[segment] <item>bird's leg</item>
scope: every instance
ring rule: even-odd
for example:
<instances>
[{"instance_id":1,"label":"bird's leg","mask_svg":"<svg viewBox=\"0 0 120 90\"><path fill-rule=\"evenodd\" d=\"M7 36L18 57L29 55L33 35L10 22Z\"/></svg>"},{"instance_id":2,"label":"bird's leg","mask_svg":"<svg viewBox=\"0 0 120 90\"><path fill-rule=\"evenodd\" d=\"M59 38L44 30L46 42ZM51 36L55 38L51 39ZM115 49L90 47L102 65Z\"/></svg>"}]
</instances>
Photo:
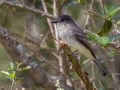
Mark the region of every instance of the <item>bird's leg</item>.
<instances>
[{"instance_id":1,"label":"bird's leg","mask_svg":"<svg viewBox=\"0 0 120 90\"><path fill-rule=\"evenodd\" d=\"M76 50L72 52L73 56L79 60L80 62L80 56L78 54L78 50Z\"/></svg>"},{"instance_id":2,"label":"bird's leg","mask_svg":"<svg viewBox=\"0 0 120 90\"><path fill-rule=\"evenodd\" d=\"M72 53L74 57L78 56L78 50L73 51Z\"/></svg>"},{"instance_id":3,"label":"bird's leg","mask_svg":"<svg viewBox=\"0 0 120 90\"><path fill-rule=\"evenodd\" d=\"M78 50L76 50L72 52L73 57L75 57L79 62L80 64L80 56L78 54ZM70 71L72 68L72 64L70 64Z\"/></svg>"}]
</instances>

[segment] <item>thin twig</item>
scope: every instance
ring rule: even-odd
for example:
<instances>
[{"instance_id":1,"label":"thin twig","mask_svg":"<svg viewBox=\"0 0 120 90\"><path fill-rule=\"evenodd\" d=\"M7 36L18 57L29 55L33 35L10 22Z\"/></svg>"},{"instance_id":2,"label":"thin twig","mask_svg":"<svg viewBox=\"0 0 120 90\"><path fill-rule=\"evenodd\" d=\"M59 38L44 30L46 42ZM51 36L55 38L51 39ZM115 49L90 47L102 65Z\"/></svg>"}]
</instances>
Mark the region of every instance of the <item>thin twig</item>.
<instances>
[{"instance_id":1,"label":"thin twig","mask_svg":"<svg viewBox=\"0 0 120 90\"><path fill-rule=\"evenodd\" d=\"M19 0L23 6L24 8L24 3L20 0Z\"/></svg>"},{"instance_id":2,"label":"thin twig","mask_svg":"<svg viewBox=\"0 0 120 90\"><path fill-rule=\"evenodd\" d=\"M9 1L3 1L1 4L1 5L4 4L14 7L28 10L29 11L36 14L41 14L39 15L44 16L48 18L55 19L56 17L50 14L43 12L43 11L32 8L25 5L24 6L21 4L16 4Z\"/></svg>"},{"instance_id":3,"label":"thin twig","mask_svg":"<svg viewBox=\"0 0 120 90\"><path fill-rule=\"evenodd\" d=\"M54 16L58 16L57 17L60 15L61 11L60 6L61 8L61 5L60 0L54 0L53 3L54 4L53 7L54 12ZM64 73L65 73L65 70L62 68L61 67L62 67L66 64L63 63L66 61L63 61L62 53L59 53L58 58L59 62L59 66L62 66L60 67L60 71ZM59 35L58 34L57 27L54 23L55 36L55 37L59 42ZM59 44L58 46L56 41L56 46L57 52L60 52L60 49Z\"/></svg>"},{"instance_id":4,"label":"thin twig","mask_svg":"<svg viewBox=\"0 0 120 90\"><path fill-rule=\"evenodd\" d=\"M112 21L107 18L105 18L105 17L94 12L89 10L84 6L79 3L75 0L80 6L89 12L89 14L93 16L94 15L98 17L111 22L112 23L117 24L115 25L120 25L120 24L115 23L117 22Z\"/></svg>"},{"instance_id":5,"label":"thin twig","mask_svg":"<svg viewBox=\"0 0 120 90\"><path fill-rule=\"evenodd\" d=\"M66 75L64 74L58 69L53 65L55 64L53 64L48 60L47 60L36 51L32 48L25 44L20 42L16 39L15 40L13 36L12 38L12 35L8 33L6 29L2 27L0 27L0 35L2 39L0 39L1 43L2 43L12 58L14 58L12 59L18 62L24 62L21 64L29 66L27 65L29 65L33 66L31 67L33 68L28 70L28 74L30 74L30 75L35 81L41 85L42 83L39 78L43 78L39 76L41 76L41 74L47 75L46 79L50 79L50 81L58 78L59 79L57 75L57 77L51 76L46 72L39 66L38 65L30 56L24 49L23 46L27 47L29 49L33 52L35 52L35 54L39 59L41 61L43 60L44 61L54 69L60 73L66 78L68 79L74 84L79 87L80 86ZM47 83L46 84L46 85L49 84L48 88L49 87L51 83L51 86L54 82L49 83L51 82ZM16 52L14 53L10 53L13 52L13 47L16 51L17 48L17 53ZM16 43L11 45L10 43L11 43L13 42ZM18 55L12 56L11 55L13 55L16 54ZM17 45L19 45L19 49L18 47ZM73 90L75 89L71 89L69 90ZM51 89L46 89L49 90ZM52 88L51 90L53 90ZM35 63L32 63L33 62Z\"/></svg>"},{"instance_id":6,"label":"thin twig","mask_svg":"<svg viewBox=\"0 0 120 90\"><path fill-rule=\"evenodd\" d=\"M47 20L51 33L54 38L55 36L54 35L54 31L51 23L49 18L47 18ZM48 11L46 7L45 1L43 0L41 0L43 7L45 12L48 13Z\"/></svg>"},{"instance_id":7,"label":"thin twig","mask_svg":"<svg viewBox=\"0 0 120 90\"><path fill-rule=\"evenodd\" d=\"M85 30L86 25L87 25L89 20L90 14L88 14L86 20L84 27ZM92 1L90 5L89 10L90 11L91 11L93 3L93 0ZM89 13L89 12L88 11L88 13Z\"/></svg>"}]
</instances>

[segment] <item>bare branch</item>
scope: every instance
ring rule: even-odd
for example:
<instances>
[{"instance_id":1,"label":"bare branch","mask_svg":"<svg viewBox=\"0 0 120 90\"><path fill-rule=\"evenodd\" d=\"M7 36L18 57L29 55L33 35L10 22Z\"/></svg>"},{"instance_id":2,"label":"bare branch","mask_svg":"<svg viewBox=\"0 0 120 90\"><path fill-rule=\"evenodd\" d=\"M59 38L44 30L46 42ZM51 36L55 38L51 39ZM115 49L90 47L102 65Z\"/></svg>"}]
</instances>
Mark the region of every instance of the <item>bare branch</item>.
<instances>
[{"instance_id":1,"label":"bare branch","mask_svg":"<svg viewBox=\"0 0 120 90\"><path fill-rule=\"evenodd\" d=\"M59 17L61 13L61 9L60 6L61 8L61 4L60 0L54 0L53 2L54 6L53 4L54 15L58 17L58 15ZM62 68L61 67L65 66L65 60L63 60L63 58L62 53L59 53L58 58L59 62L59 66L61 66L60 69L61 72L65 73L65 70ZM59 42L59 37L56 25L54 23L55 36L55 37ZM61 52L60 51L59 44L58 46L56 41L56 46L57 52Z\"/></svg>"},{"instance_id":2,"label":"bare branch","mask_svg":"<svg viewBox=\"0 0 120 90\"><path fill-rule=\"evenodd\" d=\"M43 87L48 90L56 90L55 83L57 82L55 82L58 78L60 81L62 80L61 76L52 76L43 70L42 67L39 66L24 49L22 44L21 44L13 37L12 36L5 28L1 27L0 28L0 41L7 51L8 53L14 61L18 62L22 62L22 66L32 66L32 68L27 70L26 72L30 75L33 80ZM67 90L74 90L73 87L66 85L65 85L61 82L61 87L66 89Z\"/></svg>"},{"instance_id":3,"label":"bare branch","mask_svg":"<svg viewBox=\"0 0 120 90\"><path fill-rule=\"evenodd\" d=\"M54 32L51 22L50 24L50 19L48 17L47 20L51 33L54 38L55 36L54 37ZM43 7L45 12L48 13L48 11L44 0L41 0Z\"/></svg>"},{"instance_id":4,"label":"bare branch","mask_svg":"<svg viewBox=\"0 0 120 90\"><path fill-rule=\"evenodd\" d=\"M61 15L61 3L60 2L62 1L58 0L53 0L53 2L54 6L53 4L54 15L57 16Z\"/></svg>"},{"instance_id":5,"label":"bare branch","mask_svg":"<svg viewBox=\"0 0 120 90\"><path fill-rule=\"evenodd\" d=\"M98 90L96 88L90 80L89 81L88 74L87 73L83 71L80 65L78 59L77 61L77 57L76 59L72 54L70 47L62 41L60 43L61 48L63 49L65 53L68 57L70 62L71 62L73 67L77 74L81 79L85 86L87 90Z\"/></svg>"},{"instance_id":6,"label":"bare branch","mask_svg":"<svg viewBox=\"0 0 120 90\"><path fill-rule=\"evenodd\" d=\"M87 25L90 17L90 14L88 14L86 20L84 27L84 30ZM89 7L89 11L91 11L93 4L93 0L92 1ZM89 13L89 12L88 11L88 13Z\"/></svg>"},{"instance_id":7,"label":"bare branch","mask_svg":"<svg viewBox=\"0 0 120 90\"><path fill-rule=\"evenodd\" d=\"M3 3L2 1L0 5L4 4L14 7L28 10L29 11L36 14L41 14L39 15L49 18L53 19L57 18L53 15L43 12L43 11L32 8L25 5L24 6L21 4L17 4L7 1L3 1Z\"/></svg>"},{"instance_id":8,"label":"bare branch","mask_svg":"<svg viewBox=\"0 0 120 90\"><path fill-rule=\"evenodd\" d=\"M93 15L98 17L104 20L110 21L110 22L115 24L116 25L120 25L120 24L115 23L117 22L112 21L109 19L103 16L98 14L95 12L88 10L86 7L79 3L75 0L78 4L88 12L89 12L89 15L93 16Z\"/></svg>"}]
</instances>

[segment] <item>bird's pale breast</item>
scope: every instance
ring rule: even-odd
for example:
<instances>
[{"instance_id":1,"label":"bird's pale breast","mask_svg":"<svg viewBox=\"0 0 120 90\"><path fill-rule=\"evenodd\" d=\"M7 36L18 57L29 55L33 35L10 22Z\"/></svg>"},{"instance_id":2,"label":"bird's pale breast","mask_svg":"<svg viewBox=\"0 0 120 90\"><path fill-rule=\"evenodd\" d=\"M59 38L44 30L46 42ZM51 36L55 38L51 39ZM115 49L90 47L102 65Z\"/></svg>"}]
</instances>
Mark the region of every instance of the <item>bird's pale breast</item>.
<instances>
[{"instance_id":1,"label":"bird's pale breast","mask_svg":"<svg viewBox=\"0 0 120 90\"><path fill-rule=\"evenodd\" d=\"M91 59L95 59L94 58L91 54L91 53L88 49L75 39L72 33L69 29L69 28L62 26L58 28L59 37L63 40L70 46L71 46L71 50L73 51L78 50L79 53L82 54Z\"/></svg>"}]
</instances>

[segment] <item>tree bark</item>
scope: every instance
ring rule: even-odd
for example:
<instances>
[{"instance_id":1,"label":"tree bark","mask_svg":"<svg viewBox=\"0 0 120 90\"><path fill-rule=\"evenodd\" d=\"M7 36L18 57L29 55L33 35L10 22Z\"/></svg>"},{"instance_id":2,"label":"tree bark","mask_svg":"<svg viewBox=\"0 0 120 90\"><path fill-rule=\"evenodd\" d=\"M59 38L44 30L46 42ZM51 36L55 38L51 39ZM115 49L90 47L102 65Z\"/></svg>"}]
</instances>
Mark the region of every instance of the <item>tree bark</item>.
<instances>
[{"instance_id":1,"label":"tree bark","mask_svg":"<svg viewBox=\"0 0 120 90\"><path fill-rule=\"evenodd\" d=\"M56 90L56 85L55 87L56 81L57 80L63 81L62 80L61 76L52 76L45 71L44 70L43 68L39 66L25 50L22 44L21 45L19 41L17 41L17 39L12 36L10 32L8 32L5 28L1 27L0 28L0 41L3 46L4 46L8 53L15 62L22 62L22 66L24 67L25 66L31 66L33 67L27 70L26 71L35 82L36 82L41 86L47 90ZM61 88L65 89L66 90L74 90L74 88L70 86L62 84L64 83L62 81L61 83Z\"/></svg>"}]
</instances>

